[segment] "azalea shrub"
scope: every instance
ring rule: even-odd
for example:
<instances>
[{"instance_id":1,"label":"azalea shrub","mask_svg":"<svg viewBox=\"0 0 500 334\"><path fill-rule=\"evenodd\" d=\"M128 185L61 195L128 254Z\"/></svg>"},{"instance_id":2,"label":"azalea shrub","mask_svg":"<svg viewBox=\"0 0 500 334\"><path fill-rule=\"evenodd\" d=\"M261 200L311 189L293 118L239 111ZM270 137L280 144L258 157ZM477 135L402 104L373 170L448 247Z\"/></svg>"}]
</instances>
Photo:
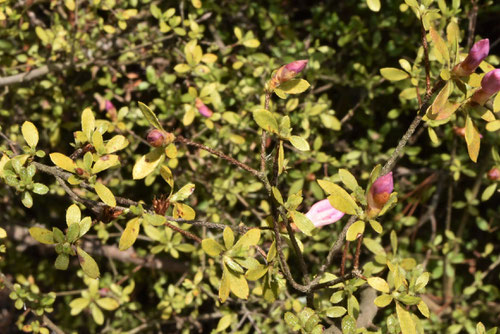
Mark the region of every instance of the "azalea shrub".
<instances>
[{"instance_id":1,"label":"azalea shrub","mask_svg":"<svg viewBox=\"0 0 500 334\"><path fill-rule=\"evenodd\" d=\"M1 2L0 147L0 332L69 333L447 333L496 333L500 318L500 262L499 195L500 65L497 24L499 7L494 1L364 0L301 2L107 0Z\"/></svg>"}]
</instances>

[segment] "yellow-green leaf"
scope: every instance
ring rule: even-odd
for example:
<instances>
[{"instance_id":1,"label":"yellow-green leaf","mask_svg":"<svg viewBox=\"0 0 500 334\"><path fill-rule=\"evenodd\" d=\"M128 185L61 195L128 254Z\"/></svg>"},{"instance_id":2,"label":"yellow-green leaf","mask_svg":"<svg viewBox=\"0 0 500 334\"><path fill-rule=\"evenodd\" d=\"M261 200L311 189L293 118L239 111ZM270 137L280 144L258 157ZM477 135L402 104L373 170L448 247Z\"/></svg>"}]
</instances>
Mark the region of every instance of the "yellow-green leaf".
<instances>
[{"instance_id":1,"label":"yellow-green leaf","mask_svg":"<svg viewBox=\"0 0 500 334\"><path fill-rule=\"evenodd\" d=\"M490 122L486 124L486 130L492 132L496 131L500 129L500 120L497 120Z\"/></svg>"},{"instance_id":2,"label":"yellow-green leaf","mask_svg":"<svg viewBox=\"0 0 500 334\"><path fill-rule=\"evenodd\" d=\"M388 305L392 302L393 298L391 295L385 294L383 294L374 299L374 303L376 306L382 308Z\"/></svg>"},{"instance_id":3,"label":"yellow-green leaf","mask_svg":"<svg viewBox=\"0 0 500 334\"><path fill-rule=\"evenodd\" d=\"M96 324L101 325L104 323L104 316L101 310L96 304L92 303L90 305L91 314Z\"/></svg>"},{"instance_id":4,"label":"yellow-green leaf","mask_svg":"<svg viewBox=\"0 0 500 334\"><path fill-rule=\"evenodd\" d=\"M367 279L367 283L373 288L378 291L385 293L389 293L390 291L390 289L388 283L383 279L379 277L371 277Z\"/></svg>"},{"instance_id":5,"label":"yellow-green leaf","mask_svg":"<svg viewBox=\"0 0 500 334\"><path fill-rule=\"evenodd\" d=\"M219 321L216 330L216 332L221 332L228 328L231 325L232 321L232 315L230 314L225 314Z\"/></svg>"},{"instance_id":6,"label":"yellow-green leaf","mask_svg":"<svg viewBox=\"0 0 500 334\"><path fill-rule=\"evenodd\" d=\"M364 232L365 226L365 222L360 220L358 220L349 227L346 234L346 240L351 241L355 241L358 236L358 234L363 234Z\"/></svg>"},{"instance_id":7,"label":"yellow-green leaf","mask_svg":"<svg viewBox=\"0 0 500 334\"><path fill-rule=\"evenodd\" d=\"M7 237L7 233L6 230L0 227L0 239L2 239Z\"/></svg>"},{"instance_id":8,"label":"yellow-green leaf","mask_svg":"<svg viewBox=\"0 0 500 334\"><path fill-rule=\"evenodd\" d=\"M348 170L344 169L339 169L339 176L341 180L350 190L355 191L358 186L357 180L355 178Z\"/></svg>"},{"instance_id":9,"label":"yellow-green leaf","mask_svg":"<svg viewBox=\"0 0 500 334\"><path fill-rule=\"evenodd\" d=\"M81 121L82 131L85 136L89 142L91 139L92 134L95 128L95 118L93 113L90 108L85 108L83 112L82 111Z\"/></svg>"},{"instance_id":10,"label":"yellow-green leaf","mask_svg":"<svg viewBox=\"0 0 500 334\"><path fill-rule=\"evenodd\" d=\"M82 249L79 247L77 247L77 252L79 261L82 268L85 274L90 277L95 279L99 277L100 275L99 269L97 264L95 260L87 253Z\"/></svg>"},{"instance_id":11,"label":"yellow-green leaf","mask_svg":"<svg viewBox=\"0 0 500 334\"><path fill-rule=\"evenodd\" d=\"M53 232L48 230L44 228L37 227L33 227L29 229L29 231L30 235L36 240L41 243L46 244L53 244L55 243L53 237Z\"/></svg>"},{"instance_id":12,"label":"yellow-green leaf","mask_svg":"<svg viewBox=\"0 0 500 334\"><path fill-rule=\"evenodd\" d=\"M120 306L119 305L118 301L112 298L108 297L104 297L96 300L97 305L103 309L110 311L112 311L118 308Z\"/></svg>"},{"instance_id":13,"label":"yellow-green leaf","mask_svg":"<svg viewBox=\"0 0 500 334\"><path fill-rule=\"evenodd\" d=\"M141 157L135 164L133 168L133 172L132 172L134 180L141 179L147 176L152 173L162 160L164 151L160 146L149 153Z\"/></svg>"},{"instance_id":14,"label":"yellow-green leaf","mask_svg":"<svg viewBox=\"0 0 500 334\"><path fill-rule=\"evenodd\" d=\"M397 315L400 325L402 333L403 334L416 334L415 324L414 323L409 312L398 303L396 301L396 311Z\"/></svg>"},{"instance_id":15,"label":"yellow-green leaf","mask_svg":"<svg viewBox=\"0 0 500 334\"><path fill-rule=\"evenodd\" d=\"M225 248L228 249L232 248L234 244L234 234L232 230L228 225L224 230L223 233L223 237Z\"/></svg>"},{"instance_id":16,"label":"yellow-green leaf","mask_svg":"<svg viewBox=\"0 0 500 334\"><path fill-rule=\"evenodd\" d=\"M229 295L230 291L230 284L227 270L224 270L223 273L220 284L218 296L219 296L219 300L223 303L226 301Z\"/></svg>"},{"instance_id":17,"label":"yellow-green leaf","mask_svg":"<svg viewBox=\"0 0 500 334\"><path fill-rule=\"evenodd\" d=\"M378 233L380 234L383 230L383 229L381 224L375 220L369 220L369 223L373 230Z\"/></svg>"},{"instance_id":18,"label":"yellow-green leaf","mask_svg":"<svg viewBox=\"0 0 500 334\"><path fill-rule=\"evenodd\" d=\"M422 299L417 305L418 308L422 315L426 317L427 318L429 318L430 314L429 309L425 302Z\"/></svg>"},{"instance_id":19,"label":"yellow-green leaf","mask_svg":"<svg viewBox=\"0 0 500 334\"><path fill-rule=\"evenodd\" d=\"M415 287L416 291L418 291L422 289L426 286L428 282L430 277L430 273L428 272L424 272L418 277L415 283Z\"/></svg>"},{"instance_id":20,"label":"yellow-green leaf","mask_svg":"<svg viewBox=\"0 0 500 334\"><path fill-rule=\"evenodd\" d=\"M138 102L139 107L142 112L144 116L152 126L160 130L164 130L163 129L158 119L152 110L145 104L141 102Z\"/></svg>"},{"instance_id":21,"label":"yellow-green leaf","mask_svg":"<svg viewBox=\"0 0 500 334\"><path fill-rule=\"evenodd\" d=\"M367 4L370 10L374 12L378 12L379 11L381 7L380 0L367 0Z\"/></svg>"},{"instance_id":22,"label":"yellow-green leaf","mask_svg":"<svg viewBox=\"0 0 500 334\"><path fill-rule=\"evenodd\" d=\"M479 153L480 147L480 137L479 133L470 116L467 114L466 124L465 128L466 128L465 138L466 140L469 156L472 161L477 162L477 158Z\"/></svg>"},{"instance_id":23,"label":"yellow-green leaf","mask_svg":"<svg viewBox=\"0 0 500 334\"><path fill-rule=\"evenodd\" d=\"M287 94L299 94L307 90L310 86L310 85L307 80L301 79L293 79L280 84L279 89L281 90Z\"/></svg>"},{"instance_id":24,"label":"yellow-green leaf","mask_svg":"<svg viewBox=\"0 0 500 334\"><path fill-rule=\"evenodd\" d=\"M178 73L185 73L189 71L190 71L191 67L187 64L178 64L174 67L174 71Z\"/></svg>"},{"instance_id":25,"label":"yellow-green leaf","mask_svg":"<svg viewBox=\"0 0 500 334\"><path fill-rule=\"evenodd\" d=\"M342 212L352 215L356 214L358 207L356 203L350 195L342 188L336 184L329 181L323 180L318 180L318 183L325 192L330 195L328 199L333 207Z\"/></svg>"},{"instance_id":26,"label":"yellow-green leaf","mask_svg":"<svg viewBox=\"0 0 500 334\"><path fill-rule=\"evenodd\" d=\"M24 138L27 143L31 148L35 148L38 142L39 138L39 134L37 129L35 125L29 121L25 121L22 126L22 133Z\"/></svg>"},{"instance_id":27,"label":"yellow-green leaf","mask_svg":"<svg viewBox=\"0 0 500 334\"><path fill-rule=\"evenodd\" d=\"M51 160L54 164L60 168L70 172L74 172L76 167L75 163L72 159L65 155L60 153L52 153L49 155Z\"/></svg>"},{"instance_id":28,"label":"yellow-green leaf","mask_svg":"<svg viewBox=\"0 0 500 334\"><path fill-rule=\"evenodd\" d=\"M114 207L116 206L116 200L112 192L105 186L101 183L97 182L94 187L97 194L102 201L109 206Z\"/></svg>"},{"instance_id":29,"label":"yellow-green leaf","mask_svg":"<svg viewBox=\"0 0 500 334\"><path fill-rule=\"evenodd\" d=\"M433 103L431 108L432 112L432 113L429 117L429 118L434 119L441 111L445 105L448 101L448 98L452 90L453 85L452 87L451 81L448 81L438 94Z\"/></svg>"},{"instance_id":30,"label":"yellow-green leaf","mask_svg":"<svg viewBox=\"0 0 500 334\"><path fill-rule=\"evenodd\" d=\"M328 308L326 311L326 316L332 318L337 318L342 316L347 312L346 308L345 308L341 306L335 306Z\"/></svg>"},{"instance_id":31,"label":"yellow-green leaf","mask_svg":"<svg viewBox=\"0 0 500 334\"><path fill-rule=\"evenodd\" d=\"M108 155L101 156L95 163L92 168L92 174L96 174L109 168L115 166L119 164L119 159L117 155L112 154L108 154Z\"/></svg>"},{"instance_id":32,"label":"yellow-green leaf","mask_svg":"<svg viewBox=\"0 0 500 334\"><path fill-rule=\"evenodd\" d=\"M261 234L260 229L256 228L252 228L243 235L237 242L234 246L233 248L243 247L247 247L257 245L260 239Z\"/></svg>"},{"instance_id":33,"label":"yellow-green leaf","mask_svg":"<svg viewBox=\"0 0 500 334\"><path fill-rule=\"evenodd\" d=\"M450 60L449 52L448 48L445 42L438 32L431 25L430 30L430 35L434 45L443 58L448 64Z\"/></svg>"},{"instance_id":34,"label":"yellow-green leaf","mask_svg":"<svg viewBox=\"0 0 500 334\"><path fill-rule=\"evenodd\" d=\"M124 136L120 135L116 135L107 142L106 147L106 153L110 154L123 149L128 146L129 142L128 141Z\"/></svg>"},{"instance_id":35,"label":"yellow-green leaf","mask_svg":"<svg viewBox=\"0 0 500 334\"><path fill-rule=\"evenodd\" d=\"M203 240L202 241L202 248L209 256L216 257L220 255L223 251L225 251L224 247L217 242L213 239L205 239Z\"/></svg>"},{"instance_id":36,"label":"yellow-green leaf","mask_svg":"<svg viewBox=\"0 0 500 334\"><path fill-rule=\"evenodd\" d=\"M141 218L135 217L128 222L125 229L122 234L119 241L119 251L123 251L131 247L135 242L137 238L139 233L140 223L140 219Z\"/></svg>"},{"instance_id":37,"label":"yellow-green leaf","mask_svg":"<svg viewBox=\"0 0 500 334\"><path fill-rule=\"evenodd\" d=\"M311 236L311 232L315 227L314 225L309 218L303 214L297 211L293 211L289 213L291 217L296 226L305 234L309 236Z\"/></svg>"},{"instance_id":38,"label":"yellow-green leaf","mask_svg":"<svg viewBox=\"0 0 500 334\"><path fill-rule=\"evenodd\" d=\"M303 138L299 136L295 136L295 135L289 138L290 143L296 148L301 151L309 151L310 149L310 147L307 141Z\"/></svg>"},{"instance_id":39,"label":"yellow-green leaf","mask_svg":"<svg viewBox=\"0 0 500 334\"><path fill-rule=\"evenodd\" d=\"M241 275L232 274L231 272L227 271L226 272L229 280L231 292L239 298L244 299L248 299L249 291L249 289L247 281L244 275L240 274Z\"/></svg>"},{"instance_id":40,"label":"yellow-green leaf","mask_svg":"<svg viewBox=\"0 0 500 334\"><path fill-rule=\"evenodd\" d=\"M409 77L409 74L402 70L395 68L381 68L380 71L381 75L385 78L390 81L398 81L406 79Z\"/></svg>"},{"instance_id":41,"label":"yellow-green leaf","mask_svg":"<svg viewBox=\"0 0 500 334\"><path fill-rule=\"evenodd\" d=\"M278 133L279 130L277 121L271 112L268 111L264 109L258 109L253 112L253 117L257 124L263 129L270 132L277 133Z\"/></svg>"},{"instance_id":42,"label":"yellow-green leaf","mask_svg":"<svg viewBox=\"0 0 500 334\"><path fill-rule=\"evenodd\" d=\"M78 314L89 305L90 301L90 299L84 298L76 298L69 303L70 308L71 308L70 314L73 315L73 316Z\"/></svg>"},{"instance_id":43,"label":"yellow-green leaf","mask_svg":"<svg viewBox=\"0 0 500 334\"><path fill-rule=\"evenodd\" d=\"M251 39L243 41L243 45L246 47L251 48L256 48L260 46L260 44L259 40L255 39Z\"/></svg>"},{"instance_id":44,"label":"yellow-green leaf","mask_svg":"<svg viewBox=\"0 0 500 334\"><path fill-rule=\"evenodd\" d=\"M67 209L66 214L66 221L68 226L75 223L80 223L81 219L81 211L79 207L75 204L73 204Z\"/></svg>"}]
</instances>

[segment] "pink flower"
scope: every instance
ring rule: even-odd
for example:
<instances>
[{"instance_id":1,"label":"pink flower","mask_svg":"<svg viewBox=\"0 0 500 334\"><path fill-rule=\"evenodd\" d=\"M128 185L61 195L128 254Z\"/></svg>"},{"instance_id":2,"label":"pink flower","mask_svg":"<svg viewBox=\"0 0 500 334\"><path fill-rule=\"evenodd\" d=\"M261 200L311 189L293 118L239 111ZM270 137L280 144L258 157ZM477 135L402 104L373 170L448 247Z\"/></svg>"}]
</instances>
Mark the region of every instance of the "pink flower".
<instances>
[{"instance_id":1,"label":"pink flower","mask_svg":"<svg viewBox=\"0 0 500 334\"><path fill-rule=\"evenodd\" d=\"M393 177L392 172L380 177L374 182L369 190L367 197L368 207L368 216L373 217L377 216L389 199L394 187L393 182Z\"/></svg>"},{"instance_id":2,"label":"pink flower","mask_svg":"<svg viewBox=\"0 0 500 334\"><path fill-rule=\"evenodd\" d=\"M164 145L166 138L166 133L162 131L157 129L153 129L148 133L147 138L147 142L154 147L159 147Z\"/></svg>"},{"instance_id":3,"label":"pink flower","mask_svg":"<svg viewBox=\"0 0 500 334\"><path fill-rule=\"evenodd\" d=\"M290 63L279 68L276 72L271 79L270 84L270 89L274 89L281 84L292 79L299 73L303 71L307 64L309 60L298 60Z\"/></svg>"},{"instance_id":4,"label":"pink flower","mask_svg":"<svg viewBox=\"0 0 500 334\"><path fill-rule=\"evenodd\" d=\"M490 171L488 171L487 175L488 179L492 181L496 181L500 180L500 171L497 167L493 167Z\"/></svg>"},{"instance_id":5,"label":"pink flower","mask_svg":"<svg viewBox=\"0 0 500 334\"><path fill-rule=\"evenodd\" d=\"M482 105L493 95L499 91L500 91L500 69L495 69L485 74L481 82L481 88L475 92L471 98L471 101L476 103Z\"/></svg>"},{"instance_id":6,"label":"pink flower","mask_svg":"<svg viewBox=\"0 0 500 334\"><path fill-rule=\"evenodd\" d=\"M213 115L213 111L208 108L203 102L200 98L196 98L195 103L195 105L201 115L205 117L210 117Z\"/></svg>"},{"instance_id":7,"label":"pink flower","mask_svg":"<svg viewBox=\"0 0 500 334\"><path fill-rule=\"evenodd\" d=\"M343 217L344 213L334 208L330 203L328 199L324 199L314 204L306 214L306 215L313 223L315 227L320 227L326 225L331 224L339 220Z\"/></svg>"},{"instance_id":8,"label":"pink flower","mask_svg":"<svg viewBox=\"0 0 500 334\"><path fill-rule=\"evenodd\" d=\"M466 76L472 74L477 68L484 59L485 59L489 52L489 39L484 39L479 41L474 44L465 60L456 66L453 71L458 76Z\"/></svg>"},{"instance_id":9,"label":"pink flower","mask_svg":"<svg viewBox=\"0 0 500 334\"><path fill-rule=\"evenodd\" d=\"M112 102L108 100L106 100L105 103L105 107L106 111L109 111L114 109L115 111L116 109Z\"/></svg>"}]
</instances>

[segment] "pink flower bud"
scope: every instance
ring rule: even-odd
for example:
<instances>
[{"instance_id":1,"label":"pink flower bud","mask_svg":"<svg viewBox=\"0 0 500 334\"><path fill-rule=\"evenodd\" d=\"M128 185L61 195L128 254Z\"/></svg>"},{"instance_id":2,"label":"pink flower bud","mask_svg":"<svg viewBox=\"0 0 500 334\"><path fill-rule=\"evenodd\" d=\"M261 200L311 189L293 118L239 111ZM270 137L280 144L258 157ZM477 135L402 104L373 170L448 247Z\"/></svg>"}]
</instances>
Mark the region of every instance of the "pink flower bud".
<instances>
[{"instance_id":1,"label":"pink flower bud","mask_svg":"<svg viewBox=\"0 0 500 334\"><path fill-rule=\"evenodd\" d=\"M306 215L313 223L315 227L320 227L326 225L331 224L339 220L343 217L344 213L334 208L330 203L328 199L324 199L314 204L306 214Z\"/></svg>"},{"instance_id":2,"label":"pink flower bud","mask_svg":"<svg viewBox=\"0 0 500 334\"><path fill-rule=\"evenodd\" d=\"M163 131L157 129L153 129L148 133L147 138L147 142L154 147L159 147L165 145L166 135Z\"/></svg>"},{"instance_id":3,"label":"pink flower bud","mask_svg":"<svg viewBox=\"0 0 500 334\"><path fill-rule=\"evenodd\" d=\"M116 109L112 102L108 100L106 100L105 103L105 107L106 111L116 110Z\"/></svg>"},{"instance_id":4,"label":"pink flower bud","mask_svg":"<svg viewBox=\"0 0 500 334\"><path fill-rule=\"evenodd\" d=\"M200 98L196 98L195 103L195 105L201 115L205 117L210 117L213 115L213 111L208 108L203 102Z\"/></svg>"},{"instance_id":5,"label":"pink flower bud","mask_svg":"<svg viewBox=\"0 0 500 334\"><path fill-rule=\"evenodd\" d=\"M499 91L500 91L500 69L495 69L485 74L481 82L481 88L475 92L471 98L471 101L482 105L493 95Z\"/></svg>"},{"instance_id":6,"label":"pink flower bud","mask_svg":"<svg viewBox=\"0 0 500 334\"><path fill-rule=\"evenodd\" d=\"M281 84L292 79L299 73L304 70L309 60L298 60L290 63L279 68L271 79L269 86L271 90L275 88Z\"/></svg>"},{"instance_id":7,"label":"pink flower bud","mask_svg":"<svg viewBox=\"0 0 500 334\"><path fill-rule=\"evenodd\" d=\"M368 215L371 217L375 217L385 205L389 199L394 187L393 184L393 177L392 172L380 177L373 183L369 191L367 196L368 208Z\"/></svg>"},{"instance_id":8,"label":"pink flower bud","mask_svg":"<svg viewBox=\"0 0 500 334\"><path fill-rule=\"evenodd\" d=\"M484 59L485 59L489 52L489 39L484 39L479 41L474 44L465 60L456 66L453 71L458 76L466 76L472 74L477 68Z\"/></svg>"},{"instance_id":9,"label":"pink flower bud","mask_svg":"<svg viewBox=\"0 0 500 334\"><path fill-rule=\"evenodd\" d=\"M487 175L488 179L492 181L496 181L500 180L500 170L496 167L494 167L488 171Z\"/></svg>"}]
</instances>

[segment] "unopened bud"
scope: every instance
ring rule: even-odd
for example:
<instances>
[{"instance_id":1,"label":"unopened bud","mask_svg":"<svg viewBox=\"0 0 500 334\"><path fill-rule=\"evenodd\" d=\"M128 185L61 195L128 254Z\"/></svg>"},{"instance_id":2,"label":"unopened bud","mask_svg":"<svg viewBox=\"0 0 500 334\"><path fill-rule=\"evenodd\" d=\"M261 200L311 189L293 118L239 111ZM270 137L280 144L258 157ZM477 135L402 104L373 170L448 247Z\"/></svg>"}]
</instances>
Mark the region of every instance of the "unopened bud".
<instances>
[{"instance_id":1,"label":"unopened bud","mask_svg":"<svg viewBox=\"0 0 500 334\"><path fill-rule=\"evenodd\" d=\"M371 186L367 196L368 210L368 217L374 217L378 215L378 214L385 205L389 199L394 187L393 184L393 179L392 172L378 178Z\"/></svg>"},{"instance_id":2,"label":"unopened bud","mask_svg":"<svg viewBox=\"0 0 500 334\"><path fill-rule=\"evenodd\" d=\"M147 137L147 141L150 145L154 147L158 147L162 146L166 144L167 134L167 133L161 130L156 129L152 129L148 134Z\"/></svg>"},{"instance_id":3,"label":"unopened bud","mask_svg":"<svg viewBox=\"0 0 500 334\"><path fill-rule=\"evenodd\" d=\"M209 116L210 118L213 114L213 111L208 108L203 102L200 98L196 98L195 103L195 105L201 115L208 118Z\"/></svg>"},{"instance_id":4,"label":"unopened bud","mask_svg":"<svg viewBox=\"0 0 500 334\"><path fill-rule=\"evenodd\" d=\"M492 181L496 181L500 180L500 170L496 167L494 167L488 171L487 175L488 179Z\"/></svg>"},{"instance_id":5,"label":"unopened bud","mask_svg":"<svg viewBox=\"0 0 500 334\"><path fill-rule=\"evenodd\" d=\"M281 67L278 69L271 79L269 86L270 90L272 90L281 84L292 79L299 73L303 71L307 64L309 60L297 60Z\"/></svg>"},{"instance_id":6,"label":"unopened bud","mask_svg":"<svg viewBox=\"0 0 500 334\"><path fill-rule=\"evenodd\" d=\"M453 71L457 76L467 76L473 73L488 54L489 52L489 39L484 39L479 41L474 44L465 60L463 61L454 68Z\"/></svg>"},{"instance_id":7,"label":"unopened bud","mask_svg":"<svg viewBox=\"0 0 500 334\"><path fill-rule=\"evenodd\" d=\"M500 69L495 69L485 74L481 82L481 88L475 92L471 98L471 101L480 105L484 105L484 104L489 98L500 90Z\"/></svg>"}]
</instances>

